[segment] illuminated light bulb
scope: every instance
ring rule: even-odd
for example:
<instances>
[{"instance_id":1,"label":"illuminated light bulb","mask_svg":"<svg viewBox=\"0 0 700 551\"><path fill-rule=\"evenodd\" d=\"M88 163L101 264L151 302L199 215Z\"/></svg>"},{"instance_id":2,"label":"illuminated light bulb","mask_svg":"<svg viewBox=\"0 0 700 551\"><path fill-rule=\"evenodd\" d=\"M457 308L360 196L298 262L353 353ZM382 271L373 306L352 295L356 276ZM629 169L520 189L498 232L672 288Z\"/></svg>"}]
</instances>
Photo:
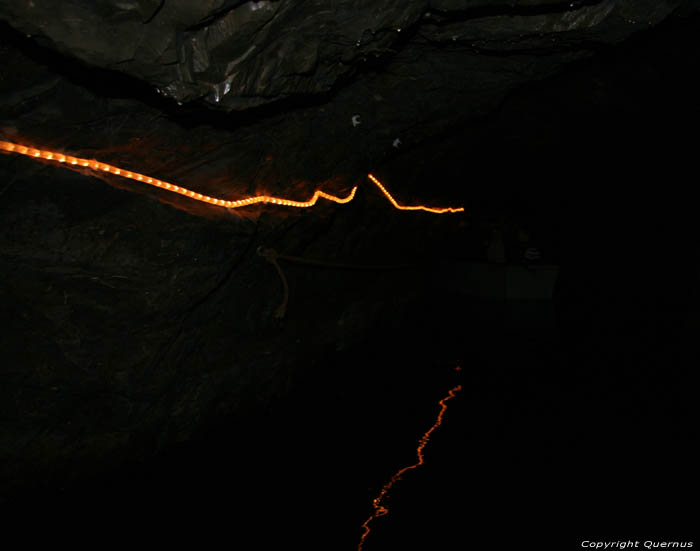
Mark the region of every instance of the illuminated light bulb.
<instances>
[{"instance_id":1,"label":"illuminated light bulb","mask_svg":"<svg viewBox=\"0 0 700 551\"><path fill-rule=\"evenodd\" d=\"M114 169L113 172L114 174L118 175L122 172L118 169Z\"/></svg>"},{"instance_id":2,"label":"illuminated light bulb","mask_svg":"<svg viewBox=\"0 0 700 551\"><path fill-rule=\"evenodd\" d=\"M33 154L34 157L38 157L41 156L41 152L39 150L35 150Z\"/></svg>"},{"instance_id":3,"label":"illuminated light bulb","mask_svg":"<svg viewBox=\"0 0 700 551\"><path fill-rule=\"evenodd\" d=\"M59 155L57 159L58 161L59 162L64 163L66 159L64 155Z\"/></svg>"},{"instance_id":4,"label":"illuminated light bulb","mask_svg":"<svg viewBox=\"0 0 700 551\"><path fill-rule=\"evenodd\" d=\"M147 178L146 182L150 184L153 183L153 179L151 178Z\"/></svg>"},{"instance_id":5,"label":"illuminated light bulb","mask_svg":"<svg viewBox=\"0 0 700 551\"><path fill-rule=\"evenodd\" d=\"M138 181L142 181L143 180L143 176L139 174L136 178Z\"/></svg>"},{"instance_id":6,"label":"illuminated light bulb","mask_svg":"<svg viewBox=\"0 0 700 551\"><path fill-rule=\"evenodd\" d=\"M45 158L48 160L52 160L53 158L53 154L49 152L50 153L47 153Z\"/></svg>"}]
</instances>

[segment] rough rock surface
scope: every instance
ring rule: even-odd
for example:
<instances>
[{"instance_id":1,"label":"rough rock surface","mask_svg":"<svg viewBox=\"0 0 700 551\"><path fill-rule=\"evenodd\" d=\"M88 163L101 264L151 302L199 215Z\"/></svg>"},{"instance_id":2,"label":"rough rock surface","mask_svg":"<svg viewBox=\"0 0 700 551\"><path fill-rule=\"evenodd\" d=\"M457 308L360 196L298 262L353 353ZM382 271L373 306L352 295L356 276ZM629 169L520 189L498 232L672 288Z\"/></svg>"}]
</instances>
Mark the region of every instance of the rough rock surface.
<instances>
[{"instance_id":1,"label":"rough rock surface","mask_svg":"<svg viewBox=\"0 0 700 551\"><path fill-rule=\"evenodd\" d=\"M445 48L458 51L468 68L469 58L484 53L555 54L564 50L581 56L594 47L618 42L640 29L655 25L679 7L693 3L681 0L651 1L613 0L558 2L536 0L524 3L453 1L337 0L332 2L306 1L231 1L193 2L166 0L63 2L36 0L29 2L2 2L0 16L18 29L90 65L122 71L156 86L163 95L181 102L200 99L228 110L244 109L287 98L312 96L337 90L369 62L385 62L411 46L418 46L422 54ZM412 74L424 74L420 67L413 67Z\"/></svg>"}]
</instances>

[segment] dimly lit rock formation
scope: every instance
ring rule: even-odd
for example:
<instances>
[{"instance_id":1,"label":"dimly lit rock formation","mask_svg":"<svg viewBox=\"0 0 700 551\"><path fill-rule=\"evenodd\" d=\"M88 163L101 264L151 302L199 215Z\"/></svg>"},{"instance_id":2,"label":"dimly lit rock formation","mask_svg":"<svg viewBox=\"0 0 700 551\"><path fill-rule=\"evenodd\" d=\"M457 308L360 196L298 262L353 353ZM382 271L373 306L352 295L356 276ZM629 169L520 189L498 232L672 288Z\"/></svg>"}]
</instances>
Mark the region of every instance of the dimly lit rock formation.
<instances>
[{"instance_id":1,"label":"dimly lit rock formation","mask_svg":"<svg viewBox=\"0 0 700 551\"><path fill-rule=\"evenodd\" d=\"M28 2L5 2L0 8L0 17L42 43L93 66L117 70L148 82L166 96L181 102L202 98L208 103L231 111L286 99L312 96L342 89L349 79L369 66L394 61L401 69L408 86L411 76L431 79L435 87L444 87L452 79L462 87L477 80L492 87L491 94L499 96L518 79L517 72L547 72L569 58L585 55L600 45L615 43L640 30L654 25L679 8L693 3L681 0L658 2L619 1L527 2L520 3L457 1L358 1L338 0L334 2L226 1L199 3L150 0L116 2L105 0L88 3L39 0ZM478 57L488 54L505 55L511 53L534 58L508 79L506 72L493 65L484 70ZM489 83L473 78L475 69L499 77ZM421 69L421 58L427 58L433 70ZM457 58L462 71L451 70Z\"/></svg>"}]
</instances>

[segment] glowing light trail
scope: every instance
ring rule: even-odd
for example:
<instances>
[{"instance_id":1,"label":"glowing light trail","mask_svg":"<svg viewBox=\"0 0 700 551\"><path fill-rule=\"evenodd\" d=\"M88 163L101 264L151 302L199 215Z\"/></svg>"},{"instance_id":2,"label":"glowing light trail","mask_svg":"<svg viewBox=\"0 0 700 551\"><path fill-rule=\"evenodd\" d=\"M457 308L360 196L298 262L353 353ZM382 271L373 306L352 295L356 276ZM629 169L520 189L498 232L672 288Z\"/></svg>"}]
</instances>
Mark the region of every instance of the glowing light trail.
<instances>
[{"instance_id":1,"label":"glowing light trail","mask_svg":"<svg viewBox=\"0 0 700 551\"><path fill-rule=\"evenodd\" d=\"M0 150L59 163L87 168L97 171L105 172L143 183L181 195L197 201L231 209L244 207L259 203L272 204L300 208L307 208L315 205L320 198L341 204L348 203L354 199L358 186L353 187L349 194L345 197L339 197L317 189L310 200L304 201L298 201L267 195L260 195L238 200L229 200L212 197L142 174L97 161L72 156L57 152L39 149L5 141L0 141ZM464 208L436 208L421 206L400 206L377 178L369 173L368 177L381 191L394 207L400 210L423 210L434 213L448 213L463 212Z\"/></svg>"},{"instance_id":2,"label":"glowing light trail","mask_svg":"<svg viewBox=\"0 0 700 551\"><path fill-rule=\"evenodd\" d=\"M228 208L238 208L260 203L267 203L302 208L307 208L316 204L320 197L338 203L347 203L353 200L357 187L353 188L347 197L342 198L317 190L309 201L297 201L266 195L260 195L233 201L211 197L146 175L116 167L105 163L66 155L56 152L41 150L4 141L0 141L0 149L10 152L51 161L89 168L96 171L101 171L110 173L182 195L198 201Z\"/></svg>"},{"instance_id":3,"label":"glowing light trail","mask_svg":"<svg viewBox=\"0 0 700 551\"><path fill-rule=\"evenodd\" d=\"M440 409L435 423L430 428L420 439L417 449L417 462L409 466L403 468L396 472L391 478L383 487L379 494L372 502L374 513L362 524L363 532L360 542L358 546L358 551L362 551L363 546L367 536L370 532L370 523L375 519L389 513L388 508L381 504L386 497L393 486L407 472L424 464L424 460L423 451L429 440L430 436L441 424L445 413L447 409L447 401L455 397L457 392L462 389L462 385L457 385L449 391L448 395L439 401Z\"/></svg>"},{"instance_id":4,"label":"glowing light trail","mask_svg":"<svg viewBox=\"0 0 700 551\"><path fill-rule=\"evenodd\" d=\"M461 207L456 208L450 207L446 207L442 208L421 206L403 206L399 204L376 177L369 173L368 177L380 190L394 207L399 210L423 210L429 212L438 214L463 212L465 208Z\"/></svg>"}]
</instances>

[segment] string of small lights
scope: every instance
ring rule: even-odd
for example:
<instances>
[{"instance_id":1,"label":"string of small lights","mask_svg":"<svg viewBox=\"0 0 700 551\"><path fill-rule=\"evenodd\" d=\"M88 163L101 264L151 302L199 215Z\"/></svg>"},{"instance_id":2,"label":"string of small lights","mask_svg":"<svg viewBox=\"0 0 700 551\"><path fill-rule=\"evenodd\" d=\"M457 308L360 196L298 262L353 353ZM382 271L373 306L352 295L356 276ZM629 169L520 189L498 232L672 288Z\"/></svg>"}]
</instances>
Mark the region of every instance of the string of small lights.
<instances>
[{"instance_id":1,"label":"string of small lights","mask_svg":"<svg viewBox=\"0 0 700 551\"><path fill-rule=\"evenodd\" d=\"M451 213L464 212L464 207L445 207L441 208L421 206L404 206L400 205L375 176L368 173L368 177L380 190L394 207L399 210L411 210L409 211L421 210L437 214Z\"/></svg>"},{"instance_id":2,"label":"string of small lights","mask_svg":"<svg viewBox=\"0 0 700 551\"><path fill-rule=\"evenodd\" d=\"M338 203L348 203L354 198L357 187L353 188L347 197L342 198L317 190L309 201L297 201L266 195L260 195L234 201L215 198L142 174L97 161L75 157L56 152L37 149L0 140L0 149L10 152L70 165L85 167L97 171L102 171L147 184L185 196L195 200L226 208L238 208L260 203L267 203L300 208L306 208L314 206L320 197Z\"/></svg>"},{"instance_id":3,"label":"string of small lights","mask_svg":"<svg viewBox=\"0 0 700 551\"><path fill-rule=\"evenodd\" d=\"M370 532L370 523L377 518L388 514L388 508L381 504L395 483L400 480L403 475L410 470L415 469L424 464L424 460L423 451L429 440L430 436L442 423L443 417L447 409L447 401L455 397L457 392L462 391L462 386L458 385L448 391L448 395L439 401L440 409L436 421L424 434L419 441L417 448L417 462L401 469L395 473L387 483L382 488L379 494L372 502L374 513L362 524L363 532L358 547L358 551L362 551L366 538ZM459 366L456 371L460 370Z\"/></svg>"},{"instance_id":4,"label":"string of small lights","mask_svg":"<svg viewBox=\"0 0 700 551\"><path fill-rule=\"evenodd\" d=\"M317 189L308 201L299 201L267 195L259 195L237 200L228 200L208 196L183 187L178 186L165 181L98 161L76 157L57 152L39 149L5 141L0 141L0 150L35 158L69 165L82 167L113 174L125 178L140 182L184 196L194 200L230 209L239 208L261 203L300 208L308 208L314 206L320 198L341 204L348 203L354 199L358 186L353 187L349 194L345 197L339 197ZM369 173L368 178L377 186L394 207L400 210L422 210L438 214L462 212L464 208L439 208L420 206L403 206L398 203L375 176Z\"/></svg>"}]
</instances>

